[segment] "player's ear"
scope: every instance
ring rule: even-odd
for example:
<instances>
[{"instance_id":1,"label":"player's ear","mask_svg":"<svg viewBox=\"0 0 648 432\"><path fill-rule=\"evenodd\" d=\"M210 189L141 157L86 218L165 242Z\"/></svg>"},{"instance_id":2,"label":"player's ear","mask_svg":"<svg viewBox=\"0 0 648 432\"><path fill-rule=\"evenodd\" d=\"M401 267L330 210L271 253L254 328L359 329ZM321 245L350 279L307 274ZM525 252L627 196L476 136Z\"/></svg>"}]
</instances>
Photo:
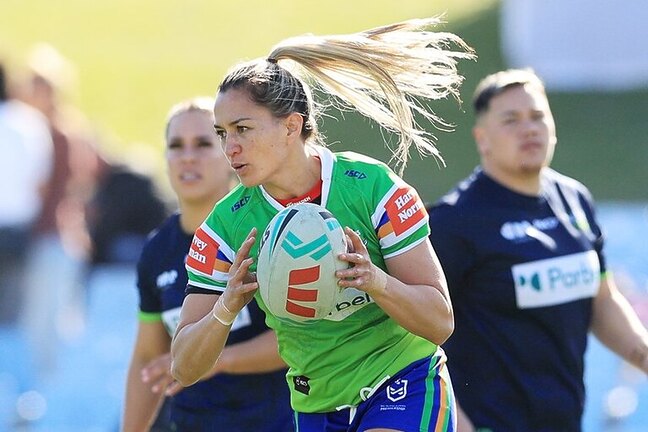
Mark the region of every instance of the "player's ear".
<instances>
[{"instance_id":1,"label":"player's ear","mask_svg":"<svg viewBox=\"0 0 648 432\"><path fill-rule=\"evenodd\" d=\"M480 125L478 124L473 127L472 132L475 143L479 154L483 156L488 153L489 147L487 136L485 129Z\"/></svg>"},{"instance_id":2,"label":"player's ear","mask_svg":"<svg viewBox=\"0 0 648 432\"><path fill-rule=\"evenodd\" d=\"M296 137L300 136L302 131L304 120L303 116L299 113L293 112L287 116L285 120L285 124L287 129L287 137Z\"/></svg>"}]
</instances>

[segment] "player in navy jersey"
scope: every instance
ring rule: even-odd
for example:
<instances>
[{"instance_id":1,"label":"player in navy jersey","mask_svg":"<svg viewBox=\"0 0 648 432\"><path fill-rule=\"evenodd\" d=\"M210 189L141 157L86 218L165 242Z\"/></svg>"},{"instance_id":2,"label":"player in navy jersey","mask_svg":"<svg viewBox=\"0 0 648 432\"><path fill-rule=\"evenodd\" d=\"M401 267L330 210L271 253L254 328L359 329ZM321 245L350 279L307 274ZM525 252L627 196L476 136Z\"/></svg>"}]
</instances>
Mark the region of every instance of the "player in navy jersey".
<instances>
[{"instance_id":1,"label":"player in navy jersey","mask_svg":"<svg viewBox=\"0 0 648 432\"><path fill-rule=\"evenodd\" d=\"M278 354L275 334L264 323L265 316L253 300L237 317L222 354L216 365L202 380L188 388L182 388L170 375L170 342L178 322L187 283L185 263L194 232L219 199L225 196L233 184L233 173L217 141L213 128L213 98L196 98L180 103L172 108L168 117L166 131L166 159L170 183L178 198L179 212L170 217L152 234L144 248L138 263L138 286L140 297L139 328L128 375L123 431L255 431L284 432L292 428L292 414L285 377L285 366ZM153 425L153 421L166 394L168 399Z\"/></svg>"},{"instance_id":2,"label":"player in navy jersey","mask_svg":"<svg viewBox=\"0 0 648 432\"><path fill-rule=\"evenodd\" d=\"M590 193L582 184L549 168L556 142L555 126L543 83L531 70L507 70L485 77L477 87L473 100L476 122L473 133L481 159L480 167L430 209L431 239L446 275L456 316L455 331L443 348L448 352L450 370L459 407L459 431L580 431L585 397L583 378L584 355L590 329L608 348L648 374L648 333L616 286L611 274L607 272L603 251L603 238Z\"/></svg>"}]
</instances>

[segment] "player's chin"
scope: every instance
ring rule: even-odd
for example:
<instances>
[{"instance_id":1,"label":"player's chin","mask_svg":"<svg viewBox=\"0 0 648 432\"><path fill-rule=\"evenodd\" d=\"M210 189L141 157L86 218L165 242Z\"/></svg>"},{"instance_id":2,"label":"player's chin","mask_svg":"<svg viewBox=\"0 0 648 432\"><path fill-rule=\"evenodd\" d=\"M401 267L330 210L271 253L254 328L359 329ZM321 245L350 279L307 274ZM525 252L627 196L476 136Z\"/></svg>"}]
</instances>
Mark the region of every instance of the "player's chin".
<instances>
[{"instance_id":1,"label":"player's chin","mask_svg":"<svg viewBox=\"0 0 648 432\"><path fill-rule=\"evenodd\" d=\"M257 186L261 185L261 182L255 179L249 177L239 176L238 177L239 181L243 186L248 188Z\"/></svg>"}]
</instances>

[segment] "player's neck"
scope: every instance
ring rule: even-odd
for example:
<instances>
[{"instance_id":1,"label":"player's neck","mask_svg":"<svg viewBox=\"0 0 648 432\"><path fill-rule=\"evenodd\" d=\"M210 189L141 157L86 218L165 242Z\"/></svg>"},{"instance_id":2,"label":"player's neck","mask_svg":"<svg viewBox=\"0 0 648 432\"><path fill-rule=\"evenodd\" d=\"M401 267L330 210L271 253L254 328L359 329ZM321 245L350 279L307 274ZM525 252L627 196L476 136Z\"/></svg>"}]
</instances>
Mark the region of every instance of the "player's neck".
<instances>
[{"instance_id":1,"label":"player's neck","mask_svg":"<svg viewBox=\"0 0 648 432\"><path fill-rule=\"evenodd\" d=\"M282 170L284 174L276 179L263 185L264 189L273 197L278 200L291 200L306 195L321 182L321 164L318 157L312 156L307 159L307 162L294 167L294 169L286 169Z\"/></svg>"},{"instance_id":2,"label":"player's neck","mask_svg":"<svg viewBox=\"0 0 648 432\"><path fill-rule=\"evenodd\" d=\"M183 231L188 234L193 234L207 217L214 207L215 202L208 202L204 203L182 203L180 206L180 224Z\"/></svg>"},{"instance_id":3,"label":"player's neck","mask_svg":"<svg viewBox=\"0 0 648 432\"><path fill-rule=\"evenodd\" d=\"M505 187L517 193L530 196L539 196L541 191L540 173L510 173L500 170L495 170L484 168L484 172L495 181Z\"/></svg>"}]
</instances>

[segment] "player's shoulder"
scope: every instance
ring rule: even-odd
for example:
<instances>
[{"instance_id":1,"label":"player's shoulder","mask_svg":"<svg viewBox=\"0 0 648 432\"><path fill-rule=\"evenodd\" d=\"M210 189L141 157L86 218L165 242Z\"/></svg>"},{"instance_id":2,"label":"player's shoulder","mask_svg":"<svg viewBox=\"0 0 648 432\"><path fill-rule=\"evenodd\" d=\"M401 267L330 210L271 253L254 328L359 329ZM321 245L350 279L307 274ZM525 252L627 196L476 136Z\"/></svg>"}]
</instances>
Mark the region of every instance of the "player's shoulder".
<instances>
[{"instance_id":1,"label":"player's shoulder","mask_svg":"<svg viewBox=\"0 0 648 432\"><path fill-rule=\"evenodd\" d=\"M147 238L143 246L143 253L146 253L152 250L158 250L168 243L175 243L175 238L181 233L180 214L176 212L168 217L157 227L150 232L147 236Z\"/></svg>"},{"instance_id":2,"label":"player's shoulder","mask_svg":"<svg viewBox=\"0 0 648 432\"><path fill-rule=\"evenodd\" d=\"M339 167L344 169L353 168L365 170L368 173L384 173L392 171L385 163L372 157L359 153L351 151L344 151L335 153L337 163Z\"/></svg>"},{"instance_id":3,"label":"player's shoulder","mask_svg":"<svg viewBox=\"0 0 648 432\"><path fill-rule=\"evenodd\" d=\"M246 187L241 184L237 184L227 195L217 202L207 220L218 220L227 223L231 223L240 218L242 214L248 212L251 207L253 207L254 203L253 197L258 193L257 188L250 188Z\"/></svg>"},{"instance_id":4,"label":"player's shoulder","mask_svg":"<svg viewBox=\"0 0 648 432\"><path fill-rule=\"evenodd\" d=\"M453 229L462 230L467 224L471 225L477 220L483 218L485 214L489 214L493 204L490 198L492 193L486 185L479 185L485 181L483 172L477 168L469 176L458 182L455 186L436 201L426 206L429 216L431 225L440 226L444 226L444 229Z\"/></svg>"},{"instance_id":5,"label":"player's shoulder","mask_svg":"<svg viewBox=\"0 0 648 432\"><path fill-rule=\"evenodd\" d=\"M450 190L438 199L430 208L436 211L455 212L462 213L465 208L473 206L479 202L480 192L478 189L478 185L483 174L478 168L467 177L460 181Z\"/></svg>"},{"instance_id":6,"label":"player's shoulder","mask_svg":"<svg viewBox=\"0 0 648 432\"><path fill-rule=\"evenodd\" d=\"M180 223L180 217L179 213L174 213L162 222L159 226L149 233L141 251L138 262L139 269L151 268L155 268L160 259L171 251L177 250L180 246L180 242L183 236L187 236L183 232Z\"/></svg>"},{"instance_id":7,"label":"player's shoulder","mask_svg":"<svg viewBox=\"0 0 648 432\"><path fill-rule=\"evenodd\" d=\"M570 190L576 192L589 198L591 195L589 190L583 183L578 180L561 173L551 168L545 168L542 172L542 178L557 185L564 190Z\"/></svg>"},{"instance_id":8,"label":"player's shoulder","mask_svg":"<svg viewBox=\"0 0 648 432\"><path fill-rule=\"evenodd\" d=\"M359 188L366 189L380 190L384 188L390 189L394 184L406 184L386 163L365 155L349 151L336 153L336 169L338 180L345 184L345 186L355 186Z\"/></svg>"}]
</instances>

